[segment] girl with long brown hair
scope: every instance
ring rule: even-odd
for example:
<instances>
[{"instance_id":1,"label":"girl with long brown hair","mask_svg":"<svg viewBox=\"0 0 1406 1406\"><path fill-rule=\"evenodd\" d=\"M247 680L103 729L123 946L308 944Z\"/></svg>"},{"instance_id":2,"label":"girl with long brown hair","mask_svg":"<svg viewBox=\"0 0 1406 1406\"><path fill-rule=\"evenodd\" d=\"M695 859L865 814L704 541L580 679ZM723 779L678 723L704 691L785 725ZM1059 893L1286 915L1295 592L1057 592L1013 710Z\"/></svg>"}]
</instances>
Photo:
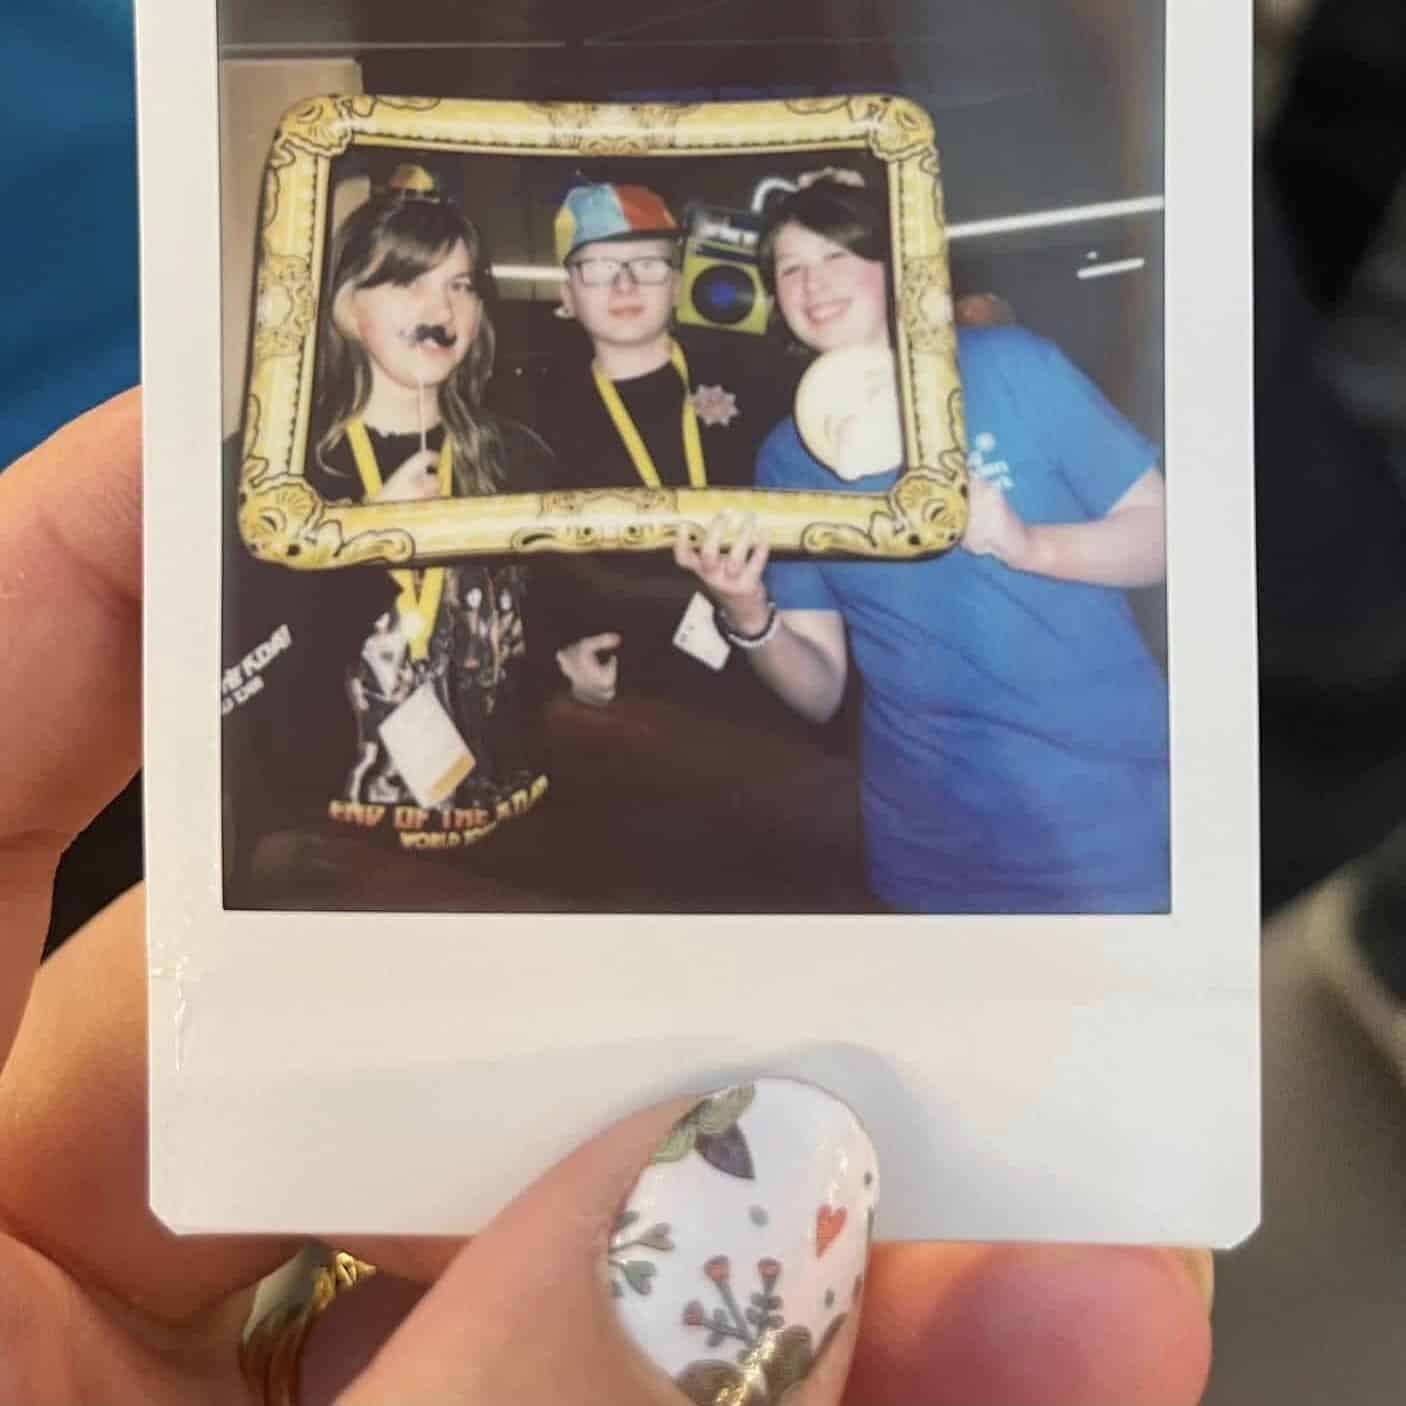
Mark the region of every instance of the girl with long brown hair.
<instances>
[{"instance_id":1,"label":"girl with long brown hair","mask_svg":"<svg viewBox=\"0 0 1406 1406\"><path fill-rule=\"evenodd\" d=\"M263 672L268 695L244 710L268 822L259 828L336 837L374 833L399 850L462 850L535 805L547 787L527 675L526 568L515 559L473 558L419 570L369 566L306 574L252 568L240 602L241 634L276 637L281 653ZM483 397L494 363L493 292L484 239L477 226L451 200L399 189L378 194L344 220L333 241L319 334L307 480L327 501L380 502L541 490L546 485L549 451L528 429L488 411Z\"/></svg>"}]
</instances>

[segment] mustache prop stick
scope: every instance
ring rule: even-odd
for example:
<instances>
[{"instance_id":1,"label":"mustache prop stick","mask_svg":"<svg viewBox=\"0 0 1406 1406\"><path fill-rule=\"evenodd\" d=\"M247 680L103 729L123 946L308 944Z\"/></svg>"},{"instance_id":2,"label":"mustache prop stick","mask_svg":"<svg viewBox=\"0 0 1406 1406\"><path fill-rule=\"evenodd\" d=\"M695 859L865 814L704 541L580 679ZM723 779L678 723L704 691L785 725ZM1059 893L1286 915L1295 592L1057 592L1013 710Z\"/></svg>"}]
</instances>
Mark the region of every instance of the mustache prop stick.
<instances>
[{"instance_id":1,"label":"mustache prop stick","mask_svg":"<svg viewBox=\"0 0 1406 1406\"><path fill-rule=\"evenodd\" d=\"M407 330L400 335L411 349L419 349L427 343L432 343L444 349L450 349L454 344L455 339L451 330L439 324L422 324ZM420 430L421 453L427 450L427 431L425 405L425 384L417 357L416 367L417 389L417 400Z\"/></svg>"}]
</instances>

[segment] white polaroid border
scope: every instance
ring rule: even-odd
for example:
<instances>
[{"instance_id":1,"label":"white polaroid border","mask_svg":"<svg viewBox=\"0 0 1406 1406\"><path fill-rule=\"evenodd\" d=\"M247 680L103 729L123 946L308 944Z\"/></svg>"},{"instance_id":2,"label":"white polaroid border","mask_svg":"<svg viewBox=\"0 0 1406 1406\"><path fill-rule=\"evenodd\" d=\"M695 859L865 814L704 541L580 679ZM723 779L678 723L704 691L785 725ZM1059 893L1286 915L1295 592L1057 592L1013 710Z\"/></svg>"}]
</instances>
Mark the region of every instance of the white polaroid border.
<instances>
[{"instance_id":1,"label":"white polaroid border","mask_svg":"<svg viewBox=\"0 0 1406 1406\"><path fill-rule=\"evenodd\" d=\"M1173 796L1173 914L1159 917L1038 919L287 915L221 908L219 659L220 580L220 209L215 0L138 0L146 458L146 783L150 974L151 1202L178 1231L443 1232L476 1230L537 1173L607 1121L651 1100L770 1072L820 1081L850 1101L871 1128L884 1172L880 1238L1233 1244L1259 1220L1258 876L1251 391L1250 7L1213 0L1168 0L1166 379Z\"/></svg>"}]
</instances>

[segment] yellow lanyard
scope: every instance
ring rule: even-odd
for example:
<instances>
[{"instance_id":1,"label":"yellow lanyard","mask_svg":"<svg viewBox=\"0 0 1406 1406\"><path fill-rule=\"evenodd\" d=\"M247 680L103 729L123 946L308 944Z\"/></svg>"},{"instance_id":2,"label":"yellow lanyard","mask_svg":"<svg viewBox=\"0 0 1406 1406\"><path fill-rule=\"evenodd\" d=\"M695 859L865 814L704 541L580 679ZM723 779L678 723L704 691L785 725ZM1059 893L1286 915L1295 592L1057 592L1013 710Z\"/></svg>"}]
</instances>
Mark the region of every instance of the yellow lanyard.
<instances>
[{"instance_id":1,"label":"yellow lanyard","mask_svg":"<svg viewBox=\"0 0 1406 1406\"><path fill-rule=\"evenodd\" d=\"M640 478L648 487L661 488L659 474L648 450L614 384L603 372L598 362L592 361L592 373L598 392ZM699 428L690 390L689 372L683 351L677 342L670 341L670 361L683 381L682 436L689 484L695 488L706 488L707 480Z\"/></svg>"},{"instance_id":2,"label":"yellow lanyard","mask_svg":"<svg viewBox=\"0 0 1406 1406\"><path fill-rule=\"evenodd\" d=\"M445 567L432 567L420 572L394 568L388 572L400 589L396 604L412 660L428 659L429 646L443 593ZM383 482L368 433L360 417L347 422L347 436L367 499L372 499L382 490ZM452 495L452 442L447 426L436 469L439 498L446 498Z\"/></svg>"}]
</instances>

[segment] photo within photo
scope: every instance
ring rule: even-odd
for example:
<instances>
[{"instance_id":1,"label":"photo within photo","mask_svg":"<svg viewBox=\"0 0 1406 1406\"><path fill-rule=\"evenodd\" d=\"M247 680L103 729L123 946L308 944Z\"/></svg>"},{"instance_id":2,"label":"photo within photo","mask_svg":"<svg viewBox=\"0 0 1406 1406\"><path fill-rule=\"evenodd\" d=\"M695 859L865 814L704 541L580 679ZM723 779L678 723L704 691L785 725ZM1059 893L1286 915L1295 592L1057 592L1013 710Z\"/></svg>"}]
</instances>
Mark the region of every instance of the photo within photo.
<instances>
[{"instance_id":1,"label":"photo within photo","mask_svg":"<svg viewBox=\"0 0 1406 1406\"><path fill-rule=\"evenodd\" d=\"M749 521L722 514L703 537L666 550L477 555L435 565L299 571L252 556L236 527L243 426L227 440L222 697L226 907L341 910L911 913L1167 913L1170 903L1160 319L1134 322L1114 277L1069 277L1074 236L1062 226L968 235L949 227L971 514L960 546L913 562L887 562L767 552ZM904 456L894 367L898 300L884 165L860 150L698 157L507 156L355 145L332 163L303 479L328 503L399 503L611 488L757 488L798 493L888 492ZM1153 250L1161 231L1155 216L1137 234Z\"/></svg>"}]
</instances>

